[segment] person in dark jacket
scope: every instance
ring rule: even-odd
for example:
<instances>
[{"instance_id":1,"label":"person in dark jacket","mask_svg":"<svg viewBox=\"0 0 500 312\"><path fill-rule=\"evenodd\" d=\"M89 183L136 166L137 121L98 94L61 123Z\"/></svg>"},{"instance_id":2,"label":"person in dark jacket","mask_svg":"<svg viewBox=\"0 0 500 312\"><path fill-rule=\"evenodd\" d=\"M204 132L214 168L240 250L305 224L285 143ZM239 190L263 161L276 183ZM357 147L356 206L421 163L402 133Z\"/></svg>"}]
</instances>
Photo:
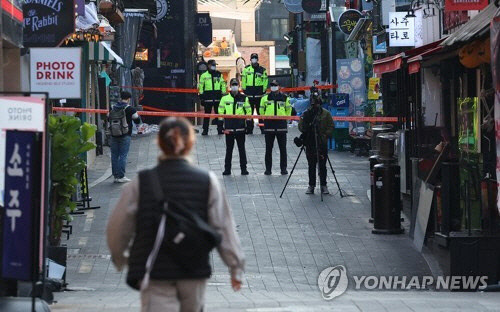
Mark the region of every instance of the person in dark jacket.
<instances>
[{"instance_id":1,"label":"person in dark jacket","mask_svg":"<svg viewBox=\"0 0 500 312\"><path fill-rule=\"evenodd\" d=\"M225 118L224 121L224 130L226 138L226 145L225 168L223 175L231 175L231 168L232 156L235 140L237 143L239 152L241 173L243 175L248 175L247 166L247 160L245 146L245 136L246 126L245 119ZM230 93L222 98L219 107L218 113L224 115L252 115L252 112L248 97L239 92L239 81L234 77L230 82Z\"/></svg>"},{"instance_id":2,"label":"person in dark jacket","mask_svg":"<svg viewBox=\"0 0 500 312\"><path fill-rule=\"evenodd\" d=\"M141 119L135 108L129 105L132 96L129 92L123 91L121 94L121 101L112 106L112 110L118 111L119 110L125 110L125 115L128 126L128 132L118 137L111 136L110 141L111 152L112 174L113 174L115 183L124 183L132 181L125 176L127 159L130 146L132 131L133 127L132 122L139 124L141 123Z\"/></svg>"},{"instance_id":3,"label":"person in dark jacket","mask_svg":"<svg viewBox=\"0 0 500 312\"><path fill-rule=\"evenodd\" d=\"M321 191L324 194L329 194L326 181L327 175L326 163L328 156L328 150L327 146L329 137L333 136L334 125L331 113L327 110L321 107L322 102L317 88L313 87L311 90L310 107L304 113L299 121L299 129L304 135L304 145L306 149L306 154L308 163L309 183L306 194L314 194L314 190L316 183L316 168L319 159L319 171Z\"/></svg>"},{"instance_id":4,"label":"person in dark jacket","mask_svg":"<svg viewBox=\"0 0 500 312\"><path fill-rule=\"evenodd\" d=\"M186 267L168 251L163 244L154 245L161 218L161 210L152 190L151 180L147 179L148 170L144 170L123 189L121 196L109 219L107 227L107 240L113 264L121 271L128 264L127 285L140 290L142 312L162 311L169 312L179 311L194 312L203 311L205 292L211 269L209 254L204 254L194 259L197 265ZM189 209L200 217L222 236L221 243L216 247L224 263L229 267L232 288L236 291L241 288L244 265L244 257L239 239L235 230L235 221L224 190L215 174L201 169L192 164L188 157L194 144L195 139L193 127L185 118L170 117L161 122L158 137L158 143L162 152L157 166L151 170L155 170L159 178L163 193L173 202L182 203L183 209ZM152 264L148 265L153 249L157 255ZM129 256L124 255L130 248Z\"/></svg>"}]
</instances>

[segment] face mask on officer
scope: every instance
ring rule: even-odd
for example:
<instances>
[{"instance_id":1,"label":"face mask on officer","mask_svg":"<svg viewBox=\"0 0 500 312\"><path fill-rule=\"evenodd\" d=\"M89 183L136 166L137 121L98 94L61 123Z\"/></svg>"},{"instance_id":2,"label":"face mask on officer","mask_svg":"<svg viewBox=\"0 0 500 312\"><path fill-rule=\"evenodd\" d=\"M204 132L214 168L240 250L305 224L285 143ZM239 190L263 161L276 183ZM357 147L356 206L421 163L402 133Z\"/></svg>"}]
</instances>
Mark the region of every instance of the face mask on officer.
<instances>
[{"instance_id":1,"label":"face mask on officer","mask_svg":"<svg viewBox=\"0 0 500 312\"><path fill-rule=\"evenodd\" d=\"M230 88L231 92L235 92L234 93L239 91L239 85L237 84L232 84Z\"/></svg>"},{"instance_id":2,"label":"face mask on officer","mask_svg":"<svg viewBox=\"0 0 500 312\"><path fill-rule=\"evenodd\" d=\"M279 90L279 86L273 85L272 84L270 88L272 92L277 92Z\"/></svg>"},{"instance_id":3,"label":"face mask on officer","mask_svg":"<svg viewBox=\"0 0 500 312\"><path fill-rule=\"evenodd\" d=\"M212 65L211 67L210 65L210 70L213 71L217 70L216 69L216 66Z\"/></svg>"},{"instance_id":4,"label":"face mask on officer","mask_svg":"<svg viewBox=\"0 0 500 312\"><path fill-rule=\"evenodd\" d=\"M258 60L257 58L252 58L251 61L252 64L257 64Z\"/></svg>"}]
</instances>

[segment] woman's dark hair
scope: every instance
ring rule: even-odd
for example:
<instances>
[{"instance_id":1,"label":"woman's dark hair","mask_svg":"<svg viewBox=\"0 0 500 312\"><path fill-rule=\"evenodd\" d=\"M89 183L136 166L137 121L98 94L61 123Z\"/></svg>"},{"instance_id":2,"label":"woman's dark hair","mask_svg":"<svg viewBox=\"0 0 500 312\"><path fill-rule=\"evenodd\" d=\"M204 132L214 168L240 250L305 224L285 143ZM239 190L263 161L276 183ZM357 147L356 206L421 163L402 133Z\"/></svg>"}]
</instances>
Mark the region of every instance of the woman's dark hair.
<instances>
[{"instance_id":1,"label":"woman's dark hair","mask_svg":"<svg viewBox=\"0 0 500 312\"><path fill-rule=\"evenodd\" d=\"M193 127L189 121L182 117L168 117L161 122L158 138L158 143L164 155L170 157L186 156L191 150L194 144L195 138Z\"/></svg>"},{"instance_id":2,"label":"woman's dark hair","mask_svg":"<svg viewBox=\"0 0 500 312\"><path fill-rule=\"evenodd\" d=\"M127 100L131 98L132 97L131 93L126 91L122 91L120 94L121 99L123 100Z\"/></svg>"}]
</instances>

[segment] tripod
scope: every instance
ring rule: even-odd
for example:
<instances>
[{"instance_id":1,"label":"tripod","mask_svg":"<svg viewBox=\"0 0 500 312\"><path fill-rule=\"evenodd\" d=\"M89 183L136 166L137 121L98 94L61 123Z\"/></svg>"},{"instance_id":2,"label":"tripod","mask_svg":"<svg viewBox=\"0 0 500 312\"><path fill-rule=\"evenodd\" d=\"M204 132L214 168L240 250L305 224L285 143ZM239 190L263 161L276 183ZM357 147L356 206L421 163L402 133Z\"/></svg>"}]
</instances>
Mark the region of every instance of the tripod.
<instances>
[{"instance_id":1,"label":"tripod","mask_svg":"<svg viewBox=\"0 0 500 312\"><path fill-rule=\"evenodd\" d=\"M316 155L317 159L318 173L319 181L321 181L320 174L320 155L319 151L320 151L318 143L318 135L317 131L318 125L318 113L311 124L314 129L314 135L316 146ZM328 155L326 152L326 157L328 162L340 194L341 198L351 196L353 196L348 194L341 188L335 173L335 171ZM292 176L301 155L305 148L304 144L302 144L301 148L293 167L288 178L280 195L281 199L289 182ZM323 201L323 192L320 191L321 201Z\"/></svg>"}]
</instances>

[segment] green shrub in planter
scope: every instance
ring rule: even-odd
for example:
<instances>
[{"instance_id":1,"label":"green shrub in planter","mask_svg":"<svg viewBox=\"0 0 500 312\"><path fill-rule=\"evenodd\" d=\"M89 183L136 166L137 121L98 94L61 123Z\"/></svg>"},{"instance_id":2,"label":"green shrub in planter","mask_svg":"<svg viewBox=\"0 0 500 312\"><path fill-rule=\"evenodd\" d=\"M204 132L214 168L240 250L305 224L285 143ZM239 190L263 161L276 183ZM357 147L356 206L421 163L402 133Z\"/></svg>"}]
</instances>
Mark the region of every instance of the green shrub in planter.
<instances>
[{"instance_id":1,"label":"green shrub in planter","mask_svg":"<svg viewBox=\"0 0 500 312\"><path fill-rule=\"evenodd\" d=\"M79 182L77 178L81 171L85 168L86 164L80 155L95 148L95 144L89 141L94 135L96 131L96 126L86 123L82 124L79 118L71 116L61 115L62 116L51 115L49 118L49 125L48 129L51 136L51 200L50 237L49 239L52 246L60 246L63 221L72 219L70 213L76 209L76 203L72 201L72 197Z\"/></svg>"}]
</instances>

